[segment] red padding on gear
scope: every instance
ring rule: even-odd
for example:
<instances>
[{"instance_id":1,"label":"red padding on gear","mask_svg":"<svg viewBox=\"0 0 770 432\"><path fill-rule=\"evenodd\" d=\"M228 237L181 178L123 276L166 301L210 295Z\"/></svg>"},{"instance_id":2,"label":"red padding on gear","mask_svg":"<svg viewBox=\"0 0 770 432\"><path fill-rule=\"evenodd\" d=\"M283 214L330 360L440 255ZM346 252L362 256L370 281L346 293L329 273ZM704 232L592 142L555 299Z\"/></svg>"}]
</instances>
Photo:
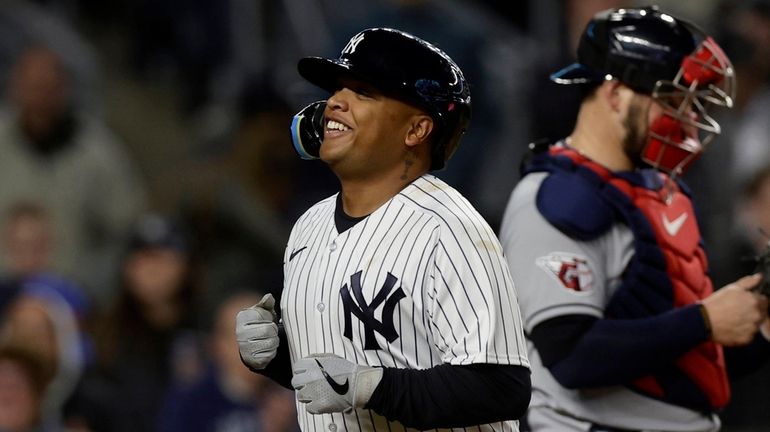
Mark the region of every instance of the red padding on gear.
<instances>
[{"instance_id":1,"label":"red padding on gear","mask_svg":"<svg viewBox=\"0 0 770 432\"><path fill-rule=\"evenodd\" d=\"M692 158L685 165L681 167L683 171L687 169L693 161L697 159L701 149L700 143L695 139L686 135L679 120L677 120L669 115L662 115L656 119L650 127L651 134L643 155L644 159L657 168L667 172L671 172L678 167L684 161L688 158ZM666 138L666 140L661 139L653 135L654 134Z\"/></svg>"},{"instance_id":2,"label":"red padding on gear","mask_svg":"<svg viewBox=\"0 0 770 432\"><path fill-rule=\"evenodd\" d=\"M688 85L696 81L701 85L714 83L719 81L724 77L723 72L724 65L728 63L726 55L714 40L709 36L698 48L696 52L684 58L682 62L683 75L683 79Z\"/></svg>"}]
</instances>

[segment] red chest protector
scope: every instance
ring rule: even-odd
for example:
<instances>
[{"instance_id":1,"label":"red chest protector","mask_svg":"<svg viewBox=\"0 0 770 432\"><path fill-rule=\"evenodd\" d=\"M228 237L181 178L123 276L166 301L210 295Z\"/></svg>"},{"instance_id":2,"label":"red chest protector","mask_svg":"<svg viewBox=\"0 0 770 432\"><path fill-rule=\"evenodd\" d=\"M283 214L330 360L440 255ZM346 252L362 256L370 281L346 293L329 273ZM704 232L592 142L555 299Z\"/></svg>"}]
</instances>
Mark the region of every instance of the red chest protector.
<instances>
[{"instance_id":1,"label":"red chest protector","mask_svg":"<svg viewBox=\"0 0 770 432\"><path fill-rule=\"evenodd\" d=\"M712 293L713 287L707 272L708 265L691 201L675 182L668 182L674 187L667 202L668 189L664 187L653 187L637 184L620 174L612 172L568 148L553 145L547 154L541 155L531 171L563 171L566 160L569 175L597 177L596 188L602 202L612 209L613 219L625 222L634 234L635 253L623 276L623 282L608 304L605 313L607 318L630 319L651 316L698 302ZM731 397L722 346L711 342L704 342L676 360L676 368L705 395L712 409L724 407ZM665 377L650 375L636 380L631 387L643 393L663 400L667 399ZM659 179L658 185L662 186L667 181L666 174L655 172ZM549 164L557 167L548 168Z\"/></svg>"}]
</instances>

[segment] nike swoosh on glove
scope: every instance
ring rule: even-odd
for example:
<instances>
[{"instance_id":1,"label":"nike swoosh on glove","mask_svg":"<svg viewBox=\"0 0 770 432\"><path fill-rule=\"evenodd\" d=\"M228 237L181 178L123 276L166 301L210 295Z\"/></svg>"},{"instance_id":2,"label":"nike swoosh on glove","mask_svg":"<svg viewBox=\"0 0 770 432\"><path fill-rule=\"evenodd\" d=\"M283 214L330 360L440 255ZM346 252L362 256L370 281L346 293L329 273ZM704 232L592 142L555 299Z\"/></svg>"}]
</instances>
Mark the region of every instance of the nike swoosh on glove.
<instances>
[{"instance_id":1,"label":"nike swoosh on glove","mask_svg":"<svg viewBox=\"0 0 770 432\"><path fill-rule=\"evenodd\" d=\"M346 412L356 408L363 408L369 400L383 376L383 368L358 365L334 354L323 353L308 356L297 361L293 366L292 386L297 390L297 399L301 402L306 403L306 410L312 414L339 412Z\"/></svg>"},{"instance_id":2,"label":"nike swoosh on glove","mask_svg":"<svg viewBox=\"0 0 770 432\"><path fill-rule=\"evenodd\" d=\"M257 305L239 311L236 318L236 335L242 362L252 370L260 370L265 368L276 355L279 344L278 327L275 322L275 314L274 310L275 300L271 294L265 294Z\"/></svg>"}]
</instances>

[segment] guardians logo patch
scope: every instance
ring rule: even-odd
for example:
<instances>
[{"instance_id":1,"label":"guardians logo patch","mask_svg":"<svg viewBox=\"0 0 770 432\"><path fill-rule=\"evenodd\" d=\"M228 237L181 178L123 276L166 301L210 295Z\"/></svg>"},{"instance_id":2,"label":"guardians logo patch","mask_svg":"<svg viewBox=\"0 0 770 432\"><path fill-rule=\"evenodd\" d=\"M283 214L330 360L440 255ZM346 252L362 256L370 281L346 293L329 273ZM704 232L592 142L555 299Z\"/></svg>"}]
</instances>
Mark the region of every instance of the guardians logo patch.
<instances>
[{"instance_id":1,"label":"guardians logo patch","mask_svg":"<svg viewBox=\"0 0 770 432\"><path fill-rule=\"evenodd\" d=\"M578 254L562 252L556 252L536 259L536 264L545 271L567 289L577 293L585 293L591 291L594 286L594 276L589 266L586 258Z\"/></svg>"}]
</instances>

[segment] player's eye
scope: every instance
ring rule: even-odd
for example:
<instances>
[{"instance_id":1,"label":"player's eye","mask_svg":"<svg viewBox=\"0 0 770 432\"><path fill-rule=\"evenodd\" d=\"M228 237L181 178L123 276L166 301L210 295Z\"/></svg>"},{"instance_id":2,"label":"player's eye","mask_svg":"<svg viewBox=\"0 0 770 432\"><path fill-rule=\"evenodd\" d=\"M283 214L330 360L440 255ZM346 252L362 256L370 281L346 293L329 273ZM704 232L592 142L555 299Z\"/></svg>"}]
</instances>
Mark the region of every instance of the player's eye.
<instances>
[{"instance_id":1,"label":"player's eye","mask_svg":"<svg viewBox=\"0 0 770 432\"><path fill-rule=\"evenodd\" d=\"M373 98L374 96L374 92L369 88L361 86L362 87L356 87L352 89L356 94L364 98Z\"/></svg>"}]
</instances>

